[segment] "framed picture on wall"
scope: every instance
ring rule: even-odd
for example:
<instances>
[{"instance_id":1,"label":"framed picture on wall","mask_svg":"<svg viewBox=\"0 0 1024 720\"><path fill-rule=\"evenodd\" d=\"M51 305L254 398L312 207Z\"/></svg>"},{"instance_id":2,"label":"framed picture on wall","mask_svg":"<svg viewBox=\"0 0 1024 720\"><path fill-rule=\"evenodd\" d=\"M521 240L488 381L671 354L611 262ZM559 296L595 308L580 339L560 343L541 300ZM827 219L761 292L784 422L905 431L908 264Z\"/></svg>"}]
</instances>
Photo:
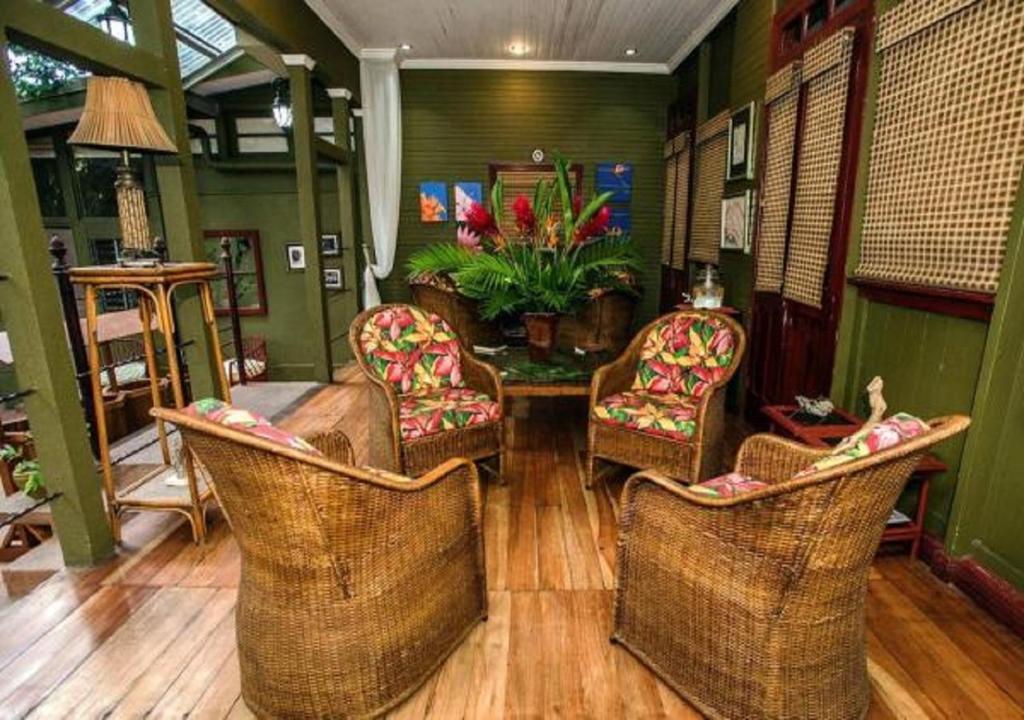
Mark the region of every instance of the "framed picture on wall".
<instances>
[{"instance_id":1,"label":"framed picture on wall","mask_svg":"<svg viewBox=\"0 0 1024 720\"><path fill-rule=\"evenodd\" d=\"M305 253L305 249L303 245L299 243L290 243L285 245L286 249L287 266L289 271L304 271L306 267Z\"/></svg>"},{"instance_id":2,"label":"framed picture on wall","mask_svg":"<svg viewBox=\"0 0 1024 720\"><path fill-rule=\"evenodd\" d=\"M340 235L333 233L331 234L325 234L321 235L321 240L322 254L325 256L336 256L340 255L341 249Z\"/></svg>"},{"instance_id":3,"label":"framed picture on wall","mask_svg":"<svg viewBox=\"0 0 1024 720\"><path fill-rule=\"evenodd\" d=\"M221 270L221 274L211 284L216 315L228 315L230 311L228 292L221 245L223 238L229 239L229 250L233 272L238 312L241 316L266 315L268 311L264 281L259 233L255 230L206 230L204 234L204 249L207 260L215 264Z\"/></svg>"},{"instance_id":4,"label":"framed picture on wall","mask_svg":"<svg viewBox=\"0 0 1024 720\"><path fill-rule=\"evenodd\" d=\"M746 253L750 253L753 198L753 190L747 190L741 195L724 198L722 202L720 248L724 250L742 251Z\"/></svg>"},{"instance_id":5,"label":"framed picture on wall","mask_svg":"<svg viewBox=\"0 0 1024 720\"><path fill-rule=\"evenodd\" d=\"M756 103L752 102L747 106L733 113L730 119L727 167L727 180L754 179L755 133Z\"/></svg>"},{"instance_id":6,"label":"framed picture on wall","mask_svg":"<svg viewBox=\"0 0 1024 720\"><path fill-rule=\"evenodd\" d=\"M467 214L473 203L482 203L482 183L476 182L459 181L455 183L454 188L455 218L456 222L465 222Z\"/></svg>"},{"instance_id":7,"label":"framed picture on wall","mask_svg":"<svg viewBox=\"0 0 1024 720\"><path fill-rule=\"evenodd\" d=\"M342 273L340 269L327 268L329 269L324 269L324 285L326 289L337 290L343 289L343 282Z\"/></svg>"},{"instance_id":8,"label":"framed picture on wall","mask_svg":"<svg viewBox=\"0 0 1024 720\"><path fill-rule=\"evenodd\" d=\"M443 182L430 181L420 183L420 191L419 198L421 223L439 223L448 221L447 196L447 185Z\"/></svg>"}]
</instances>

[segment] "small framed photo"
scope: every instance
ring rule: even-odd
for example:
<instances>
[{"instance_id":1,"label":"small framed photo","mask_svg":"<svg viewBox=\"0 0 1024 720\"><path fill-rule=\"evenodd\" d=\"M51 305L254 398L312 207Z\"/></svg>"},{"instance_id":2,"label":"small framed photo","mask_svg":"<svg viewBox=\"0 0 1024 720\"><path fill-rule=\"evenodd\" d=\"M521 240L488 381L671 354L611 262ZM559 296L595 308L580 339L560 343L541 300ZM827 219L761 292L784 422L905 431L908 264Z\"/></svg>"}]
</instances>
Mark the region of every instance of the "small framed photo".
<instances>
[{"instance_id":1,"label":"small framed photo","mask_svg":"<svg viewBox=\"0 0 1024 720\"><path fill-rule=\"evenodd\" d=\"M304 246L299 243L290 243L285 245L286 249L287 265L289 271L304 271L306 267L305 250Z\"/></svg>"},{"instance_id":2,"label":"small framed photo","mask_svg":"<svg viewBox=\"0 0 1024 720\"><path fill-rule=\"evenodd\" d=\"M325 256L336 256L340 255L341 249L340 234L322 234L321 239L322 254Z\"/></svg>"},{"instance_id":3,"label":"small framed photo","mask_svg":"<svg viewBox=\"0 0 1024 720\"><path fill-rule=\"evenodd\" d=\"M330 269L324 269L324 285L326 289L337 290L343 289L343 281L341 269L328 268Z\"/></svg>"},{"instance_id":4,"label":"small framed photo","mask_svg":"<svg viewBox=\"0 0 1024 720\"><path fill-rule=\"evenodd\" d=\"M745 179L750 180L754 178L755 136L756 103L752 103L732 114L730 119L727 170L727 180L733 180Z\"/></svg>"},{"instance_id":5,"label":"small framed photo","mask_svg":"<svg viewBox=\"0 0 1024 720\"><path fill-rule=\"evenodd\" d=\"M724 198L722 202L720 248L724 250L734 250L749 253L751 249L751 237L753 198L753 190L747 190L741 195Z\"/></svg>"}]
</instances>

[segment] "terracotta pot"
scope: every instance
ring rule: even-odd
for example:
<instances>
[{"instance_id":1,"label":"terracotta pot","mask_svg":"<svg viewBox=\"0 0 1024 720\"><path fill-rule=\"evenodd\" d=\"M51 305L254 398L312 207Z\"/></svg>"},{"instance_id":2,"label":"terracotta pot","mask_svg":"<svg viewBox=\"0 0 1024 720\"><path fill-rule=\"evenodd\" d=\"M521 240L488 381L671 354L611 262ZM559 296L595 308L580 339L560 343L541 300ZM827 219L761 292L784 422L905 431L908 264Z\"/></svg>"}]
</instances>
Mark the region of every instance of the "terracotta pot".
<instances>
[{"instance_id":1,"label":"terracotta pot","mask_svg":"<svg viewBox=\"0 0 1024 720\"><path fill-rule=\"evenodd\" d=\"M531 362L545 362L549 360L554 345L560 316L556 313L524 313L522 318L526 331L529 355Z\"/></svg>"}]
</instances>

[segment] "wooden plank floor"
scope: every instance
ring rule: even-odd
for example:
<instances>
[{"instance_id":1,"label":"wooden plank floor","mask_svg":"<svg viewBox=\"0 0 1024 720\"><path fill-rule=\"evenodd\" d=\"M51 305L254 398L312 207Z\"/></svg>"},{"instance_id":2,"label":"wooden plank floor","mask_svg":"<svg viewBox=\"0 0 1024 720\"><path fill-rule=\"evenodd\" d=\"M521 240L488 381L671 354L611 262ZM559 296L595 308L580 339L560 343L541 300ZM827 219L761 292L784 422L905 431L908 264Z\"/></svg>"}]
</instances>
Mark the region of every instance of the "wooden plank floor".
<instances>
[{"instance_id":1,"label":"wooden plank floor","mask_svg":"<svg viewBox=\"0 0 1024 720\"><path fill-rule=\"evenodd\" d=\"M490 616L407 703L392 714L396 718L600 717L700 717L623 649L608 644L615 547L618 479L589 492L580 485L579 435L570 429L582 423L581 409L571 401L557 400L530 406L532 416L513 419L515 443L506 486L487 485L485 519ZM98 569L56 572L0 611L0 717L156 717L237 718L251 716L240 699L233 612L240 557L226 524L215 514L206 546L192 546L187 529L169 515L145 514L127 523L124 549L114 561ZM921 565L899 556L878 559L870 580L868 615L873 718L1024 718L1024 643L953 589L940 583ZM357 382L325 388L283 424L304 433L339 420L349 432L362 460L367 444L365 387Z\"/></svg>"}]
</instances>

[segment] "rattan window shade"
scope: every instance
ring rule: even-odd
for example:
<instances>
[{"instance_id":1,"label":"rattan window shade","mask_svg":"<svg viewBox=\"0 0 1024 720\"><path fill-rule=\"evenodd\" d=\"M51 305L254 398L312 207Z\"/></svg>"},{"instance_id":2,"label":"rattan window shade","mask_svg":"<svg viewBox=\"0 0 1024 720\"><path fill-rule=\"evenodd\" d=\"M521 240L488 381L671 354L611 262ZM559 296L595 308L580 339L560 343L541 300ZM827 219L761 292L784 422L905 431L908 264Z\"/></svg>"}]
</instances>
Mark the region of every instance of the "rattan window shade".
<instances>
[{"instance_id":1,"label":"rattan window shade","mask_svg":"<svg viewBox=\"0 0 1024 720\"><path fill-rule=\"evenodd\" d=\"M807 52L804 57L802 73L805 90L804 130L801 142L793 204L789 246L784 274L783 295L789 299L820 309L832 235L835 205L845 132L850 71L852 59L853 30L847 27Z\"/></svg>"},{"instance_id":2,"label":"rattan window shade","mask_svg":"<svg viewBox=\"0 0 1024 720\"><path fill-rule=\"evenodd\" d=\"M515 224L515 215L512 210L512 205L518 196L525 195L532 203L538 180L542 180L554 184L556 180L556 173L549 165L536 168L499 168L495 173L495 180L501 180L503 184L503 206L502 219L498 228L507 236L513 237L519 234ZM568 175L571 190L574 195L577 191L577 173L579 165L572 165ZM562 207L557 191L554 196L552 211L557 217L561 217Z\"/></svg>"},{"instance_id":3,"label":"rattan window shade","mask_svg":"<svg viewBox=\"0 0 1024 720\"><path fill-rule=\"evenodd\" d=\"M1020 0L907 0L880 17L877 48L880 76L860 257L855 276L881 281L994 294L997 288L1015 201L1024 165L1024 3Z\"/></svg>"},{"instance_id":4,"label":"rattan window shade","mask_svg":"<svg viewBox=\"0 0 1024 720\"><path fill-rule=\"evenodd\" d=\"M662 263L677 269L685 269L685 247L689 208L690 164L690 132L683 132L665 143L666 173L662 246Z\"/></svg>"},{"instance_id":5,"label":"rattan window shade","mask_svg":"<svg viewBox=\"0 0 1024 720\"><path fill-rule=\"evenodd\" d=\"M721 205L725 183L728 143L728 132L730 113L726 110L705 123L697 131L693 210L689 254L689 260L718 264L719 260L721 225Z\"/></svg>"},{"instance_id":6,"label":"rattan window shade","mask_svg":"<svg viewBox=\"0 0 1024 720\"><path fill-rule=\"evenodd\" d=\"M799 104L800 63L792 63L770 77L767 82L765 99L767 125L764 173L762 183L756 262L755 290L778 293L782 288L785 259L787 224L789 216Z\"/></svg>"}]
</instances>

